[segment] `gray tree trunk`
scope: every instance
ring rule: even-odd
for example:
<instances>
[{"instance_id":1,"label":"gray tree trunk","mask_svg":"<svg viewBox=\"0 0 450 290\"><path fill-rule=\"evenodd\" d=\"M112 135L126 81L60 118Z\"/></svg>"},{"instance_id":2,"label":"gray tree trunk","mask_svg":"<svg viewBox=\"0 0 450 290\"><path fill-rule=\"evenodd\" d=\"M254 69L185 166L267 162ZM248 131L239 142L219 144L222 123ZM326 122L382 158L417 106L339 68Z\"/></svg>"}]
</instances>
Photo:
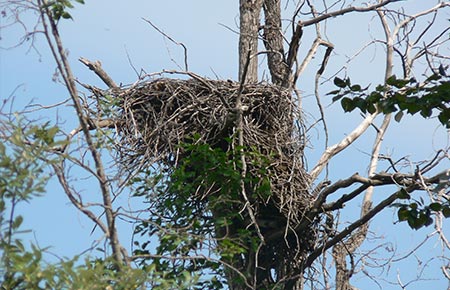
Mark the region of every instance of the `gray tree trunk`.
<instances>
[{"instance_id":1,"label":"gray tree trunk","mask_svg":"<svg viewBox=\"0 0 450 290\"><path fill-rule=\"evenodd\" d=\"M240 27L239 50L239 82L245 81L247 83L254 83L258 82L258 59L257 55L258 49L258 33L260 25L260 17L263 1L264 0L240 0ZM246 80L243 80L244 76Z\"/></svg>"}]
</instances>

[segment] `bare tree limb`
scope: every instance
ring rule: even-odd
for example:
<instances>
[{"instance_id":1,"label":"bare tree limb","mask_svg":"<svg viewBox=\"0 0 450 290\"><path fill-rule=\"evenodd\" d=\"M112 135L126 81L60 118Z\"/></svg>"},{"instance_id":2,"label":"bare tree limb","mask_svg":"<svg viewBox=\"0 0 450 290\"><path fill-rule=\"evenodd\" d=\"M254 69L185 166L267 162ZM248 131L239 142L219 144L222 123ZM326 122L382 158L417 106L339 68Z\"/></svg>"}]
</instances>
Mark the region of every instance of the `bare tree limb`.
<instances>
[{"instance_id":1,"label":"bare tree limb","mask_svg":"<svg viewBox=\"0 0 450 290\"><path fill-rule=\"evenodd\" d=\"M101 229L103 233L109 236L109 231L107 226L92 212L85 207L82 202L81 202L75 198L73 191L70 187L65 176L64 171L61 165L53 164L52 165L57 177L65 192L71 202L78 210L84 214L90 219Z\"/></svg>"},{"instance_id":2,"label":"bare tree limb","mask_svg":"<svg viewBox=\"0 0 450 290\"><path fill-rule=\"evenodd\" d=\"M339 10L323 14L317 17L304 21L299 21L298 25L300 25L304 27L316 24L325 20L331 18L353 12L369 12L374 11L378 8L385 6L393 2L403 1L401 0L388 0L386 1L382 1L376 4L371 5L364 7L353 7L353 6Z\"/></svg>"},{"instance_id":3,"label":"bare tree limb","mask_svg":"<svg viewBox=\"0 0 450 290\"><path fill-rule=\"evenodd\" d=\"M364 133L367 129L372 123L376 116L377 116L378 112L376 112L373 114L367 115L365 119L345 138L338 143L328 147L322 155L317 163L314 167L310 172L311 179L314 180L317 178L323 169L329 162L332 157L339 153L346 148Z\"/></svg>"},{"instance_id":4,"label":"bare tree limb","mask_svg":"<svg viewBox=\"0 0 450 290\"><path fill-rule=\"evenodd\" d=\"M91 70L95 72L104 83L111 89L117 89L118 87L117 85L112 79L103 69L101 65L100 61L98 61L92 62L85 58L81 57L80 59L79 57L79 61L85 65Z\"/></svg>"}]
</instances>

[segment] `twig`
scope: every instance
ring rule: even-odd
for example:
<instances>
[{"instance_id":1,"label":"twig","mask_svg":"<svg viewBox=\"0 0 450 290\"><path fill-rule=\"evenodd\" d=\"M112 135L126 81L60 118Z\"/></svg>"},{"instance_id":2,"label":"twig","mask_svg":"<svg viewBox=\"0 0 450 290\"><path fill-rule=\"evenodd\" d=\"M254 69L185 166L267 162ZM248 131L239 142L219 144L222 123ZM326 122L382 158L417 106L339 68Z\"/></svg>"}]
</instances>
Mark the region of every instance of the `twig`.
<instances>
[{"instance_id":1,"label":"twig","mask_svg":"<svg viewBox=\"0 0 450 290\"><path fill-rule=\"evenodd\" d=\"M151 22L151 21L144 18L141 19L143 20L153 27L156 30L173 43L182 47L184 51L184 60L185 70L186 72L189 71L188 64L188 52L186 47L182 42L178 42L164 32Z\"/></svg>"}]
</instances>

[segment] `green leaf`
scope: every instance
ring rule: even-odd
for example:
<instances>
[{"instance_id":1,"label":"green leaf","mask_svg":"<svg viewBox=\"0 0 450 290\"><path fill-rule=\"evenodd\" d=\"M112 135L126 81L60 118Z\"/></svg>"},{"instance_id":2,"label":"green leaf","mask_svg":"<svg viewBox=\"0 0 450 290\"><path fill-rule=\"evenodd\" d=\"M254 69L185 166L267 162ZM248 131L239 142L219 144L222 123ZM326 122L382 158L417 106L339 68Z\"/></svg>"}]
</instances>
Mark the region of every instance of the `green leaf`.
<instances>
[{"instance_id":1,"label":"green leaf","mask_svg":"<svg viewBox=\"0 0 450 290\"><path fill-rule=\"evenodd\" d=\"M426 222L425 221L425 226L429 226L433 224L434 220L429 216L428 215Z\"/></svg>"},{"instance_id":2,"label":"green leaf","mask_svg":"<svg viewBox=\"0 0 450 290\"><path fill-rule=\"evenodd\" d=\"M442 213L445 218L449 218L450 216L450 208L449 206L445 206L444 208L443 206Z\"/></svg>"},{"instance_id":3,"label":"green leaf","mask_svg":"<svg viewBox=\"0 0 450 290\"><path fill-rule=\"evenodd\" d=\"M427 217L423 214L420 214L419 217L415 218L413 224L413 228L417 230L418 229L419 229L424 226L427 221Z\"/></svg>"},{"instance_id":4,"label":"green leaf","mask_svg":"<svg viewBox=\"0 0 450 290\"><path fill-rule=\"evenodd\" d=\"M372 103L368 103L367 110L370 114L372 114L376 112L376 108L374 104Z\"/></svg>"},{"instance_id":5,"label":"green leaf","mask_svg":"<svg viewBox=\"0 0 450 290\"><path fill-rule=\"evenodd\" d=\"M22 223L23 221L23 217L19 215L20 216L17 216L14 220L12 224L12 229L18 229Z\"/></svg>"},{"instance_id":6,"label":"green leaf","mask_svg":"<svg viewBox=\"0 0 450 290\"><path fill-rule=\"evenodd\" d=\"M341 92L340 88L339 90L334 90L326 94L329 95L336 95Z\"/></svg>"},{"instance_id":7,"label":"green leaf","mask_svg":"<svg viewBox=\"0 0 450 290\"><path fill-rule=\"evenodd\" d=\"M346 81L343 80L337 77L334 78L334 83L337 87L344 88L347 86Z\"/></svg>"},{"instance_id":8,"label":"green leaf","mask_svg":"<svg viewBox=\"0 0 450 290\"><path fill-rule=\"evenodd\" d=\"M407 219L408 225L413 229L417 229L416 222L417 219L413 217L410 214Z\"/></svg>"},{"instance_id":9,"label":"green leaf","mask_svg":"<svg viewBox=\"0 0 450 290\"><path fill-rule=\"evenodd\" d=\"M444 108L438 116L439 121L445 126L448 128L450 128L450 109L448 108Z\"/></svg>"},{"instance_id":10,"label":"green leaf","mask_svg":"<svg viewBox=\"0 0 450 290\"><path fill-rule=\"evenodd\" d=\"M396 113L394 117L394 118L396 122L400 122L404 114L403 111L400 111Z\"/></svg>"},{"instance_id":11,"label":"green leaf","mask_svg":"<svg viewBox=\"0 0 450 290\"><path fill-rule=\"evenodd\" d=\"M432 75L425 80L425 82L429 82L439 80L441 78L438 74L434 74Z\"/></svg>"},{"instance_id":12,"label":"green leaf","mask_svg":"<svg viewBox=\"0 0 450 290\"><path fill-rule=\"evenodd\" d=\"M343 97L343 95L338 95L332 98L332 102L336 102L337 101Z\"/></svg>"},{"instance_id":13,"label":"green leaf","mask_svg":"<svg viewBox=\"0 0 450 290\"><path fill-rule=\"evenodd\" d=\"M355 102L351 99L347 97L344 97L341 101L341 105L345 112L349 112L353 111L356 107L356 106Z\"/></svg>"},{"instance_id":14,"label":"green leaf","mask_svg":"<svg viewBox=\"0 0 450 290\"><path fill-rule=\"evenodd\" d=\"M351 85L350 90L354 92L358 92L362 90L361 86L357 84L352 86Z\"/></svg>"},{"instance_id":15,"label":"green leaf","mask_svg":"<svg viewBox=\"0 0 450 290\"><path fill-rule=\"evenodd\" d=\"M430 209L437 212L442 210L442 208L443 208L441 203L435 202L433 204L432 202L429 206Z\"/></svg>"},{"instance_id":16,"label":"green leaf","mask_svg":"<svg viewBox=\"0 0 450 290\"><path fill-rule=\"evenodd\" d=\"M359 97L355 97L353 100L354 105L360 109L363 113L365 113L367 108L367 103L364 99Z\"/></svg>"},{"instance_id":17,"label":"green leaf","mask_svg":"<svg viewBox=\"0 0 450 290\"><path fill-rule=\"evenodd\" d=\"M402 190L401 188L399 192L398 190L397 197L397 198L402 199L410 199L411 197L407 191L406 190L402 188Z\"/></svg>"},{"instance_id":18,"label":"green leaf","mask_svg":"<svg viewBox=\"0 0 450 290\"><path fill-rule=\"evenodd\" d=\"M400 209L399 207L398 213L397 211L399 221L404 221L408 220L409 214L409 210L405 207L401 207Z\"/></svg>"},{"instance_id":19,"label":"green leaf","mask_svg":"<svg viewBox=\"0 0 450 290\"><path fill-rule=\"evenodd\" d=\"M394 75L390 76L386 81L386 84L390 85L394 85L397 81L397 79L396 75Z\"/></svg>"},{"instance_id":20,"label":"green leaf","mask_svg":"<svg viewBox=\"0 0 450 290\"><path fill-rule=\"evenodd\" d=\"M69 12L64 11L61 15L62 18L67 19L72 19L72 17Z\"/></svg>"},{"instance_id":21,"label":"green leaf","mask_svg":"<svg viewBox=\"0 0 450 290\"><path fill-rule=\"evenodd\" d=\"M432 109L427 107L424 108L423 107L420 113L424 118L429 118L432 114Z\"/></svg>"}]
</instances>

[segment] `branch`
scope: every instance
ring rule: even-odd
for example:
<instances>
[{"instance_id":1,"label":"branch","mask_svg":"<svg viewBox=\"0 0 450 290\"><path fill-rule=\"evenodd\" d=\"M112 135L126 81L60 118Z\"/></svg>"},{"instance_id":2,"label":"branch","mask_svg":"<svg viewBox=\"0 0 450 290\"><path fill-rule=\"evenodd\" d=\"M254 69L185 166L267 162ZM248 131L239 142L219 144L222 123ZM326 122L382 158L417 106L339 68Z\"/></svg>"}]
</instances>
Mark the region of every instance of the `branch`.
<instances>
[{"instance_id":1,"label":"branch","mask_svg":"<svg viewBox=\"0 0 450 290\"><path fill-rule=\"evenodd\" d=\"M417 176L397 173L391 174L383 173L377 174L370 178L361 177L357 172L349 178L344 180L340 180L322 190L314 203L314 208L319 209L319 208L323 211L330 211L341 208L343 207L345 203L351 200L370 187L380 186L392 184L396 184L402 186L409 186L413 184ZM348 194L344 194L337 200L328 204L324 204L328 196L338 190L354 185L356 183L360 183L362 185Z\"/></svg>"},{"instance_id":2,"label":"branch","mask_svg":"<svg viewBox=\"0 0 450 290\"><path fill-rule=\"evenodd\" d=\"M385 208L393 203L397 198L400 191L397 191L381 202L379 204L369 211L359 219L348 226L338 234L311 253L306 260L304 267L309 268L318 256L341 241L355 230L365 224ZM409 184L409 185L402 189L409 193L423 189L422 183L412 180L406 181L406 179L411 178L411 175L397 174L379 174L367 180L373 186L388 184L399 183L404 185ZM439 179L442 174L442 172L429 178L424 179L424 183L431 184L439 184Z\"/></svg>"},{"instance_id":3,"label":"branch","mask_svg":"<svg viewBox=\"0 0 450 290\"><path fill-rule=\"evenodd\" d=\"M102 128L115 128L116 124L115 120L109 119L103 119L96 121L94 121L90 119L88 127L89 130L94 130ZM70 131L66 138L66 142L63 146L59 147L55 147L51 149L61 152L65 152L70 143L70 142L74 136L83 131L82 127L80 125L79 127Z\"/></svg>"},{"instance_id":4,"label":"branch","mask_svg":"<svg viewBox=\"0 0 450 290\"><path fill-rule=\"evenodd\" d=\"M311 180L315 180L324 168L329 162L332 157L339 153L346 148L364 133L366 130L372 123L376 116L377 116L378 112L376 112L367 116L348 136L338 143L327 148L320 158L316 165L310 172Z\"/></svg>"},{"instance_id":5,"label":"branch","mask_svg":"<svg viewBox=\"0 0 450 290\"><path fill-rule=\"evenodd\" d=\"M144 18L141 18L150 25L156 30L169 40L176 45L181 45L184 51L184 60L185 70L186 72L189 71L188 64L188 53L187 48L182 42L178 42L176 41L171 37L165 33L150 21ZM178 64L175 65L179 66Z\"/></svg>"},{"instance_id":6,"label":"branch","mask_svg":"<svg viewBox=\"0 0 450 290\"><path fill-rule=\"evenodd\" d=\"M280 0L265 0L263 6L265 23L264 24L264 34L263 41L266 49L272 52L267 55L267 61L272 80L272 83L287 88L291 87L293 85L290 81L291 72L290 68L286 63L284 57L283 36L282 32Z\"/></svg>"},{"instance_id":7,"label":"branch","mask_svg":"<svg viewBox=\"0 0 450 290\"><path fill-rule=\"evenodd\" d=\"M371 210L364 216L359 219L347 227L338 234L331 239L322 246L318 248L311 253L306 260L304 267L306 268L310 267L317 257L327 250L335 245L340 242L354 231L366 223L385 208L394 202L397 198L398 192L395 192L388 197ZM412 185L407 188L407 192L411 192L417 189L419 185Z\"/></svg>"},{"instance_id":8,"label":"branch","mask_svg":"<svg viewBox=\"0 0 450 290\"><path fill-rule=\"evenodd\" d=\"M324 45L327 47L321 66L317 72L315 78L314 90L314 94L316 99L317 106L318 106L323 126L325 137L325 148L327 148L329 144L329 139L327 122L326 122L324 109L320 98L319 89L319 81L324 71L334 47L333 44L322 41L322 45ZM328 168L327 166L326 175L326 179L328 176Z\"/></svg>"},{"instance_id":9,"label":"branch","mask_svg":"<svg viewBox=\"0 0 450 290\"><path fill-rule=\"evenodd\" d=\"M85 58L81 57L80 56L79 61L85 65L96 74L110 89L114 89L118 88L117 84L113 81L111 77L105 72L101 66L101 65L100 61L98 61L92 62Z\"/></svg>"},{"instance_id":10,"label":"branch","mask_svg":"<svg viewBox=\"0 0 450 290\"><path fill-rule=\"evenodd\" d=\"M62 167L56 164L52 164L52 166L57 176L59 181L62 186L64 191L73 205L90 219L101 229L103 233L109 236L109 233L108 228L100 219L96 217L96 215L85 207L81 202L76 199L73 193L71 188L69 186L66 178L65 177Z\"/></svg>"},{"instance_id":11,"label":"branch","mask_svg":"<svg viewBox=\"0 0 450 290\"><path fill-rule=\"evenodd\" d=\"M95 144L90 134L88 117L84 114L83 108L78 95L78 92L72 70L66 55L55 19L53 19L51 11L44 4L42 0L38 0L39 7L41 7L40 12L42 23L47 41L57 65L58 69L62 76L66 85L71 98L83 133L94 163L103 200L109 236L111 247L116 266L120 269L123 261L122 256L123 252L120 245L114 215L109 187L109 182L105 172L100 153L97 149Z\"/></svg>"},{"instance_id":12,"label":"branch","mask_svg":"<svg viewBox=\"0 0 450 290\"><path fill-rule=\"evenodd\" d=\"M319 16L306 21L300 21L298 22L298 26L302 26L304 27L308 26L313 25L329 18L331 18L353 12L368 12L373 11L378 8L385 6L393 2L398 2L403 0L386 0L388 1L383 1L377 4L366 6L368 7L350 7L346 8L336 11L328 13L323 14Z\"/></svg>"},{"instance_id":13,"label":"branch","mask_svg":"<svg viewBox=\"0 0 450 290\"><path fill-rule=\"evenodd\" d=\"M260 24L260 14L264 0L256 0L252 1L244 0L240 0L239 3L240 26L239 45L239 81L243 81L244 69L248 60L248 55L256 55L252 57L247 68L247 83L256 83L258 80L258 58L256 57L258 50L258 32Z\"/></svg>"}]
</instances>

